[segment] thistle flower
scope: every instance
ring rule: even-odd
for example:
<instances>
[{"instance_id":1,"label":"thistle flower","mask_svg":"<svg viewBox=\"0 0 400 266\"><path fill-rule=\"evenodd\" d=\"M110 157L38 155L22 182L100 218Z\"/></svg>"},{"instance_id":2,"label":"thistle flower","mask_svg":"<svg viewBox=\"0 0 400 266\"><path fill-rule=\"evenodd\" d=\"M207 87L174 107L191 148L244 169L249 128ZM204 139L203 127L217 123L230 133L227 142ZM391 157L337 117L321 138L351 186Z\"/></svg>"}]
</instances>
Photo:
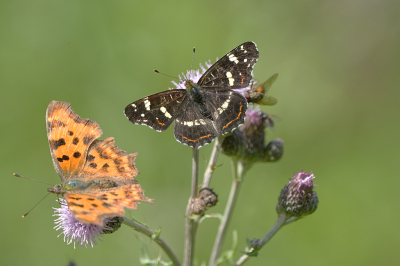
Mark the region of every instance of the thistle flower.
<instances>
[{"instance_id":1,"label":"thistle flower","mask_svg":"<svg viewBox=\"0 0 400 266\"><path fill-rule=\"evenodd\" d=\"M282 190L278 199L278 203L276 207L277 214L285 213L287 219L293 217L302 217L311 214L316 210L318 203L318 198L316 193L313 189L315 185L313 183L314 176L312 172L308 173L301 171L300 173L296 174Z\"/></svg>"},{"instance_id":2,"label":"thistle flower","mask_svg":"<svg viewBox=\"0 0 400 266\"><path fill-rule=\"evenodd\" d=\"M89 245L92 249L97 244L96 237L99 241L103 241L100 238L103 234L113 232L119 227L117 226L119 219L116 224L114 218L106 219L106 225L102 227L97 225L91 224L85 224L77 220L73 215L69 209L67 204L65 200L61 198L55 200L61 204L61 208L53 208L55 212L54 216L59 216L55 221L56 226L54 227L57 231L61 229L63 231L57 236L64 235L64 241L68 244L74 243L74 248L76 248L76 242L83 248L84 245L86 249Z\"/></svg>"},{"instance_id":3,"label":"thistle flower","mask_svg":"<svg viewBox=\"0 0 400 266\"><path fill-rule=\"evenodd\" d=\"M195 83L197 83L201 77L212 65L211 60L209 60L205 62L205 66L204 67L201 63L200 65L200 69L196 70L188 70L186 74L182 73L179 77L179 83L175 82L176 81L171 81L176 87L178 89L185 89L185 81L189 79L190 80L191 80ZM243 96L250 88L250 86L247 87L239 89L232 89L235 91L242 94ZM215 61L218 61L218 57L217 60Z\"/></svg>"},{"instance_id":4,"label":"thistle flower","mask_svg":"<svg viewBox=\"0 0 400 266\"><path fill-rule=\"evenodd\" d=\"M255 107L250 104L247 111L245 122L241 127L232 134L224 138L221 145L222 152L226 155L242 159L243 161L250 162L254 162L261 161L265 162L270 161L276 161L281 158L283 151L283 141L279 139L274 140L265 147L265 131L267 127L271 126L271 120L270 116L260 110L259 107Z\"/></svg>"},{"instance_id":5,"label":"thistle flower","mask_svg":"<svg viewBox=\"0 0 400 266\"><path fill-rule=\"evenodd\" d=\"M200 69L198 70L188 70L186 74L182 73L182 75L183 76L179 75L179 83L174 82L176 81L171 81L176 87L178 89L185 89L185 81L188 79L192 80L195 83L197 83L200 78L206 71L206 70L212 66L211 60L205 62L205 68L201 63L200 65Z\"/></svg>"}]
</instances>

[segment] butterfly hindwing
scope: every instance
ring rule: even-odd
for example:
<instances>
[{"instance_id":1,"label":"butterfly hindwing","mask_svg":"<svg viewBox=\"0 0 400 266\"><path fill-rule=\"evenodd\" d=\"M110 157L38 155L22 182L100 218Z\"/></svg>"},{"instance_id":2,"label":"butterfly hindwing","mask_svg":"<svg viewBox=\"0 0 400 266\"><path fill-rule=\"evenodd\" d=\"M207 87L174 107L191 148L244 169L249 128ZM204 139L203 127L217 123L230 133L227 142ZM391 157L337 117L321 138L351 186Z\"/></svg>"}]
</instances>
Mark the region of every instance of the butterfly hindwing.
<instances>
[{"instance_id":1,"label":"butterfly hindwing","mask_svg":"<svg viewBox=\"0 0 400 266\"><path fill-rule=\"evenodd\" d=\"M217 130L220 135L223 135L231 132L235 129L240 125L244 123L245 116L247 108L247 101L245 97L238 93L231 90L228 90L215 92L211 90L202 90L209 106L208 109L214 110L212 113L214 123Z\"/></svg>"},{"instance_id":2,"label":"butterfly hindwing","mask_svg":"<svg viewBox=\"0 0 400 266\"><path fill-rule=\"evenodd\" d=\"M82 168L85 162L88 149L91 143L96 139L101 136L102 131L97 122L87 119L80 118L78 115L73 112L69 103L52 101L49 105L46 113L47 125L47 132L54 168L63 181L67 180L72 176L78 173Z\"/></svg>"},{"instance_id":3,"label":"butterfly hindwing","mask_svg":"<svg viewBox=\"0 0 400 266\"><path fill-rule=\"evenodd\" d=\"M128 105L125 109L125 115L132 123L137 124L149 126L149 127L158 131L163 131L167 129L171 124L174 120L177 114L186 95L186 91L178 89L176 90L171 90L162 92L143 98Z\"/></svg>"},{"instance_id":4,"label":"butterfly hindwing","mask_svg":"<svg viewBox=\"0 0 400 266\"><path fill-rule=\"evenodd\" d=\"M138 171L135 166L135 159L138 153L133 153L129 154L125 151L118 148L115 144L113 136L101 141L96 141L92 144L88 153L86 162L82 171L79 175L88 180L95 179L99 179L112 176L114 181L125 181L130 180L137 176Z\"/></svg>"},{"instance_id":5,"label":"butterfly hindwing","mask_svg":"<svg viewBox=\"0 0 400 266\"><path fill-rule=\"evenodd\" d=\"M153 200L148 198L144 196L144 191L138 183L135 182L130 184L125 185L118 188L101 191L101 190L92 191L88 191L88 194L97 198L108 204L112 205L116 204L133 210L136 209L139 202L138 201L153 203Z\"/></svg>"},{"instance_id":6,"label":"butterfly hindwing","mask_svg":"<svg viewBox=\"0 0 400 266\"><path fill-rule=\"evenodd\" d=\"M153 203L153 200L144 196L144 191L136 181L132 183L116 188L86 190L81 193L65 193L64 196L67 202L69 208L75 218L84 223L91 224L103 225L105 218L109 218L117 216L122 217L125 215L125 207L133 210L137 209L138 201Z\"/></svg>"},{"instance_id":7,"label":"butterfly hindwing","mask_svg":"<svg viewBox=\"0 0 400 266\"><path fill-rule=\"evenodd\" d=\"M232 50L225 55L206 71L199 80L197 84L204 88L208 88L227 89L225 88L234 89L243 88L249 85L253 77L252 74L253 68L258 59L259 53L256 44L253 42L245 42Z\"/></svg>"},{"instance_id":8,"label":"butterfly hindwing","mask_svg":"<svg viewBox=\"0 0 400 266\"><path fill-rule=\"evenodd\" d=\"M200 115L201 111L197 109L196 105L192 104L194 103L188 99L183 104L181 113L176 117L174 128L174 133L176 140L193 148L197 149L211 142L218 134L211 120L204 117Z\"/></svg>"},{"instance_id":9,"label":"butterfly hindwing","mask_svg":"<svg viewBox=\"0 0 400 266\"><path fill-rule=\"evenodd\" d=\"M118 216L123 217L125 213L124 207L112 204L109 204L91 195L81 194L65 193L64 197L67 202L69 209L75 218L81 222L87 224L95 224L101 226L103 226L105 218Z\"/></svg>"}]
</instances>

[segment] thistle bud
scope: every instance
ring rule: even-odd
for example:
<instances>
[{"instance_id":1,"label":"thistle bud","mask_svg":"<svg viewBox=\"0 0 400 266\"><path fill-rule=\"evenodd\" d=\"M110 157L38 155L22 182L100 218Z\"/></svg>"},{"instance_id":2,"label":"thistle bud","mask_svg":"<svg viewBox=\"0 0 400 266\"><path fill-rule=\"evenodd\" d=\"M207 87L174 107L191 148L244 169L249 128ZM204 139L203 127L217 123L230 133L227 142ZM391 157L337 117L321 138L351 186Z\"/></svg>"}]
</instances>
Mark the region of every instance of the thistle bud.
<instances>
[{"instance_id":1,"label":"thistle bud","mask_svg":"<svg viewBox=\"0 0 400 266\"><path fill-rule=\"evenodd\" d=\"M105 225L105 228L109 229L113 229L111 230L103 230L103 234L111 234L115 232L121 227L123 220L123 218L121 217L113 217L108 220Z\"/></svg>"},{"instance_id":2,"label":"thistle bud","mask_svg":"<svg viewBox=\"0 0 400 266\"><path fill-rule=\"evenodd\" d=\"M218 201L218 197L215 192L211 189L206 187L207 188L202 188L199 192L199 196L198 198L203 201L204 204L208 207L212 207L216 205Z\"/></svg>"},{"instance_id":3,"label":"thistle bud","mask_svg":"<svg viewBox=\"0 0 400 266\"><path fill-rule=\"evenodd\" d=\"M264 150L264 154L262 160L264 162L273 162L277 161L282 157L283 153L283 147L284 143L283 140L279 138L269 142L267 146L266 146Z\"/></svg>"},{"instance_id":4,"label":"thistle bud","mask_svg":"<svg viewBox=\"0 0 400 266\"><path fill-rule=\"evenodd\" d=\"M315 178L312 172L308 173L301 171L300 173L296 174L282 190L278 199L278 203L276 207L277 214L285 213L287 218L296 217L302 217L308 215L312 213L316 210L318 203L318 198L316 193L313 189L315 185L314 185L312 180Z\"/></svg>"},{"instance_id":5,"label":"thistle bud","mask_svg":"<svg viewBox=\"0 0 400 266\"><path fill-rule=\"evenodd\" d=\"M260 239L255 238L253 239L252 239L250 244L252 245L250 246L256 250L260 249L261 245L262 247L261 241Z\"/></svg>"},{"instance_id":6,"label":"thistle bud","mask_svg":"<svg viewBox=\"0 0 400 266\"><path fill-rule=\"evenodd\" d=\"M265 146L265 138L266 128L273 127L272 117L263 112L257 107L249 106L244 124L237 130L230 135L224 138L221 144L221 151L226 155L238 158L248 163L253 163L258 161L267 162L277 161L282 155L283 149L283 141L279 139Z\"/></svg>"}]
</instances>

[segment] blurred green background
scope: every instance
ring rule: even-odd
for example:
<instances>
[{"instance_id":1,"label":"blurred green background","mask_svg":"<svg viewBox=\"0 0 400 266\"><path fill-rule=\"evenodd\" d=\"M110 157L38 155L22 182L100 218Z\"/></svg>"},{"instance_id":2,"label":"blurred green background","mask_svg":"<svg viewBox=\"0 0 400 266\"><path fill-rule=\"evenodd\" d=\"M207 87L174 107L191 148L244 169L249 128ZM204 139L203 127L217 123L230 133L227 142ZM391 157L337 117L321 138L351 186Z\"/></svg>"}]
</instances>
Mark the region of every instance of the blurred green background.
<instances>
[{"instance_id":1,"label":"blurred green background","mask_svg":"<svg viewBox=\"0 0 400 266\"><path fill-rule=\"evenodd\" d=\"M265 112L281 117L273 132L267 135L268 140L279 137L285 141L285 154L278 163L255 165L246 177L230 227L224 251L231 246L231 231L237 228L239 240L238 251L244 250L247 237L262 237L275 222L277 197L289 178L302 169L314 172L320 204L314 214L282 229L249 265L400 265L399 196L399 160L400 36L399 1L150 1L94 1L58 0L18 1L1 0L0 8L1 167L2 184L1 193L2 209L0 251L1 265L66 265L70 259L78 265L139 265L140 245L133 231L124 226L118 233L103 237L103 242L91 249L74 248L66 245L54 229L53 207L57 206L54 195L49 196L25 220L20 217L45 195L47 185L13 177L13 172L54 184L60 181L52 166L45 128L45 110L52 100L71 102L73 110L82 117L98 121L104 132L103 138L113 136L118 146L129 152L139 152L136 165L141 172L137 178L148 196L155 199L155 204L141 204L137 210L127 214L147 223L152 229L162 228L162 236L182 258L185 208L190 194L191 150L175 141L172 128L160 134L144 126L134 126L123 115L124 106L135 100L171 87L170 78L152 73L153 68L175 76L191 67L192 46L196 46L195 66L208 60L213 61L244 41L255 41L261 54L254 70L255 78L264 81L274 73L280 74L270 93L280 101L275 107L262 107ZM222 167L218 168L211 185L219 196L219 204L210 212L223 212L231 182L230 159L221 155L218 162ZM208 261L218 224L217 219L208 219L198 228L196 262ZM200 149L201 176L208 160L212 145ZM155 243L150 243L150 253L155 257L163 254Z\"/></svg>"}]
</instances>

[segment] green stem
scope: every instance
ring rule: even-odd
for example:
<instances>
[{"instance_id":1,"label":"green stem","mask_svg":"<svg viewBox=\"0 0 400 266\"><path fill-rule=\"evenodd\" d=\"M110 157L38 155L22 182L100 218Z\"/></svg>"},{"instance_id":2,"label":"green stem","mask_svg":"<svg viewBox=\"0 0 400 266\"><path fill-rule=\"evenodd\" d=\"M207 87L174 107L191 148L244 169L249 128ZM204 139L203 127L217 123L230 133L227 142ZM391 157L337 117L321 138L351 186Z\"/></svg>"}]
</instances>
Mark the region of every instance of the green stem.
<instances>
[{"instance_id":1,"label":"green stem","mask_svg":"<svg viewBox=\"0 0 400 266\"><path fill-rule=\"evenodd\" d=\"M278 219L274 226L271 228L269 232L265 235L261 241L260 241L258 246L250 249L248 252L249 253L260 250L277 232L285 223L287 219L285 214L282 213L278 215ZM245 254L235 263L235 266L239 266L244 264L250 257L249 255Z\"/></svg>"},{"instance_id":2,"label":"green stem","mask_svg":"<svg viewBox=\"0 0 400 266\"><path fill-rule=\"evenodd\" d=\"M181 264L175 254L165 241L160 237L158 237L158 238L154 240L164 251L169 258L175 266L181 266ZM145 235L149 237L150 238L154 233L153 231L144 226L125 217L123 219L123 224L124 224Z\"/></svg>"},{"instance_id":3,"label":"green stem","mask_svg":"<svg viewBox=\"0 0 400 266\"><path fill-rule=\"evenodd\" d=\"M215 139L215 141L213 149L211 153L210 159L207 167L205 171L203 181L202 188L207 187L209 187L211 180L213 174L215 169L219 153L220 140L221 136L219 136L219 137Z\"/></svg>"},{"instance_id":4,"label":"green stem","mask_svg":"<svg viewBox=\"0 0 400 266\"><path fill-rule=\"evenodd\" d=\"M191 214L190 206L193 198L194 200L197 196L198 186L198 175L199 149L193 149L192 166L192 178L191 193L186 210L186 225L185 223L186 232L184 252L184 266L193 266L194 253L195 239L197 226L194 220L189 218Z\"/></svg>"},{"instance_id":5,"label":"green stem","mask_svg":"<svg viewBox=\"0 0 400 266\"><path fill-rule=\"evenodd\" d=\"M220 224L218 230L217 234L212 251L209 262L209 266L214 266L220 254L223 243L224 242L228 226L233 213L233 210L235 206L243 179L246 172L246 164L241 161L233 161L232 162L234 177L231 188L227 204Z\"/></svg>"}]
</instances>

